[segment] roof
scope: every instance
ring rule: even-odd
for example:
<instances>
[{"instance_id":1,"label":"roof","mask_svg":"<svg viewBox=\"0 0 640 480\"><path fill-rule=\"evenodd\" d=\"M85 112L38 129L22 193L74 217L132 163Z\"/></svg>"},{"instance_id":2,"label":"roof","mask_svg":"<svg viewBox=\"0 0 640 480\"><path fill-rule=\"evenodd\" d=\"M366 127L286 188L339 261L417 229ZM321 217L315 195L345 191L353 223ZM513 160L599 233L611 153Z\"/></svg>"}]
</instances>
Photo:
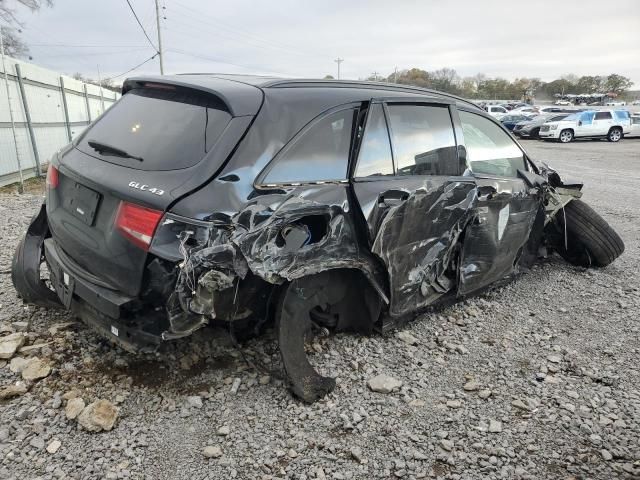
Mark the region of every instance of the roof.
<instances>
[{"instance_id":1,"label":"roof","mask_svg":"<svg viewBox=\"0 0 640 480\"><path fill-rule=\"evenodd\" d=\"M450 99L481 110L475 103L454 95L411 85L397 84L382 82L344 80L281 78L270 76L246 75L211 73L190 73L174 75L134 77L126 80L123 85L123 93L129 90L136 83L147 81L193 87L212 93L220 97L227 105L231 113L235 116L255 114L259 108L262 101L261 90L275 88L286 88L361 89L379 90L416 95L426 95Z\"/></svg>"}]
</instances>

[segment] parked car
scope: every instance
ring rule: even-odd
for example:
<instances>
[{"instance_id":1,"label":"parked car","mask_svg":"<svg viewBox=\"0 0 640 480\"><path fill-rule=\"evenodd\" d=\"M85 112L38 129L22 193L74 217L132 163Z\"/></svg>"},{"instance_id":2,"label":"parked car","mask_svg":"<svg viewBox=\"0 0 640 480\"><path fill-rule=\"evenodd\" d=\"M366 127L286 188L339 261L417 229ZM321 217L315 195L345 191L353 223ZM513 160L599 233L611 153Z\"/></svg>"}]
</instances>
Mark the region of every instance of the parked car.
<instances>
[{"instance_id":1,"label":"parked car","mask_svg":"<svg viewBox=\"0 0 640 480\"><path fill-rule=\"evenodd\" d=\"M626 134L630 132L630 127L629 112L622 110L604 110L594 111L592 110L570 115L559 121L547 122L541 126L539 133L540 138L545 139L551 139L566 143L570 142L575 138L605 138L611 142L617 142Z\"/></svg>"},{"instance_id":2,"label":"parked car","mask_svg":"<svg viewBox=\"0 0 640 480\"><path fill-rule=\"evenodd\" d=\"M514 114L521 114L531 116L529 117L534 116L539 114L539 110L538 107L528 105L526 106L522 106L514 109L509 113Z\"/></svg>"},{"instance_id":3,"label":"parked car","mask_svg":"<svg viewBox=\"0 0 640 480\"><path fill-rule=\"evenodd\" d=\"M550 114L545 114L518 122L513 129L514 134L521 138L530 138L535 139L539 138L539 133L541 126L547 122L553 122L562 120L571 114L565 113L555 113Z\"/></svg>"},{"instance_id":4,"label":"parked car","mask_svg":"<svg viewBox=\"0 0 640 480\"><path fill-rule=\"evenodd\" d=\"M631 123L629 132L625 134L625 137L636 137L640 136L640 114L632 114L630 117L630 121Z\"/></svg>"},{"instance_id":5,"label":"parked car","mask_svg":"<svg viewBox=\"0 0 640 480\"><path fill-rule=\"evenodd\" d=\"M625 101L617 100L611 100L607 102L606 101L605 106L626 106L626 102Z\"/></svg>"},{"instance_id":6,"label":"parked car","mask_svg":"<svg viewBox=\"0 0 640 480\"><path fill-rule=\"evenodd\" d=\"M517 114L511 114L503 116L500 120L503 126L509 130L513 130L516 124L525 120L530 120L528 119L532 118L527 115Z\"/></svg>"},{"instance_id":7,"label":"parked car","mask_svg":"<svg viewBox=\"0 0 640 480\"><path fill-rule=\"evenodd\" d=\"M335 388L335 380L313 369L314 352L304 346L317 332L387 330L429 306L466 296L510 278L535 261L542 244L578 266L606 266L625 249L619 236L580 198L582 184L564 183L558 173L546 165L535 163L500 124L475 105L460 98L415 87L361 82L292 80L220 75L174 75L130 78L124 82L121 99L50 160L45 200L18 246L12 264L12 283L27 303L67 309L110 340L131 351L153 351L163 342L193 334L210 322L228 326L231 333L257 330L273 321L287 384L295 395L311 403Z\"/></svg>"},{"instance_id":8,"label":"parked car","mask_svg":"<svg viewBox=\"0 0 640 480\"><path fill-rule=\"evenodd\" d=\"M557 105L568 106L573 104L570 101L566 100L558 100L554 102L554 105Z\"/></svg>"},{"instance_id":9,"label":"parked car","mask_svg":"<svg viewBox=\"0 0 640 480\"><path fill-rule=\"evenodd\" d=\"M553 113L575 113L585 110L580 108L570 108L559 106L546 106L542 107L538 107L539 112L540 114Z\"/></svg>"},{"instance_id":10,"label":"parked car","mask_svg":"<svg viewBox=\"0 0 640 480\"><path fill-rule=\"evenodd\" d=\"M500 105L486 105L484 108L489 114L495 118L499 119L505 115L507 115L509 112L506 108Z\"/></svg>"},{"instance_id":11,"label":"parked car","mask_svg":"<svg viewBox=\"0 0 640 480\"><path fill-rule=\"evenodd\" d=\"M640 105L640 99L637 99L633 101L632 104L633 105L635 106Z\"/></svg>"}]
</instances>

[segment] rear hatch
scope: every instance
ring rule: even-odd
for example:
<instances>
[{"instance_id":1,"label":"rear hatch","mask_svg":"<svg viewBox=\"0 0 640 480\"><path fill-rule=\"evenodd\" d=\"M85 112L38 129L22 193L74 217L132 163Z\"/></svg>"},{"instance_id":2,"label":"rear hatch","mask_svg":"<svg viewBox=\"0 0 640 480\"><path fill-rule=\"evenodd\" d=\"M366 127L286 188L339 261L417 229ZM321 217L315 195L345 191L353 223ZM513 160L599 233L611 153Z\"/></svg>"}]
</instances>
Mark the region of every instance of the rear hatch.
<instances>
[{"instance_id":1,"label":"rear hatch","mask_svg":"<svg viewBox=\"0 0 640 480\"><path fill-rule=\"evenodd\" d=\"M178 199L198 188L216 175L250 124L253 115L234 115L233 104L217 91L192 88L163 79L159 81L137 81L127 93L67 148L52 160L52 173L47 191L47 210L50 229L65 262L75 274L132 296L139 294L147 258L147 249L161 216ZM261 100L261 90L247 86L256 97L255 115Z\"/></svg>"}]
</instances>

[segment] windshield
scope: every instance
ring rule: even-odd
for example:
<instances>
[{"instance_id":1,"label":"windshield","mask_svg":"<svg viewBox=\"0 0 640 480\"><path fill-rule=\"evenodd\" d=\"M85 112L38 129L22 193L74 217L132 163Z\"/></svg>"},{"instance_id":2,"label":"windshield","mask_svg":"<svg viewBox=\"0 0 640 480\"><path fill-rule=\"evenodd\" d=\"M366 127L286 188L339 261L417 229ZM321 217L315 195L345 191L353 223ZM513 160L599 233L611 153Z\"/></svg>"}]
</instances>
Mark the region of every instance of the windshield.
<instances>
[{"instance_id":1,"label":"windshield","mask_svg":"<svg viewBox=\"0 0 640 480\"><path fill-rule=\"evenodd\" d=\"M78 149L101 160L128 167L144 170L173 170L187 168L199 163L216 142L230 121L231 116L215 97L209 97L190 90L169 87L136 89L129 92L118 101L83 134L77 144Z\"/></svg>"}]
</instances>

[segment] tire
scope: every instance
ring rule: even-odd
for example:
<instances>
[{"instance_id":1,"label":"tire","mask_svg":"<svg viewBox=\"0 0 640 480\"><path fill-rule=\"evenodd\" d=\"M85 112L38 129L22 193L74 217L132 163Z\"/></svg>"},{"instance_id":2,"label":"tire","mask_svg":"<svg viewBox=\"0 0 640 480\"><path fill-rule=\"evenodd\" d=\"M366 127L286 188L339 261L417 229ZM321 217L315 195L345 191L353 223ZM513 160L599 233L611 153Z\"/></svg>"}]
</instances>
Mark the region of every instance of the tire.
<instances>
[{"instance_id":1,"label":"tire","mask_svg":"<svg viewBox=\"0 0 640 480\"><path fill-rule=\"evenodd\" d=\"M609 131L607 135L607 140L610 142L617 142L622 138L623 134L622 130L618 127L614 127L609 130Z\"/></svg>"},{"instance_id":2,"label":"tire","mask_svg":"<svg viewBox=\"0 0 640 480\"><path fill-rule=\"evenodd\" d=\"M555 215L555 223L561 233L558 252L567 262L584 267L605 267L611 263L624 252L625 247L623 241L605 220L589 206L580 200L573 200ZM566 218L566 248L564 235L565 227Z\"/></svg>"},{"instance_id":3,"label":"tire","mask_svg":"<svg viewBox=\"0 0 640 480\"><path fill-rule=\"evenodd\" d=\"M538 139L540 138L539 135L540 128L534 128L530 133L530 138L533 139Z\"/></svg>"},{"instance_id":4,"label":"tire","mask_svg":"<svg viewBox=\"0 0 640 480\"><path fill-rule=\"evenodd\" d=\"M305 347L317 334L318 330L330 331L353 330L367 333L371 331L373 324L380 312L381 302L375 293L375 302L368 294L373 293L368 284L364 283L362 274L347 270L331 270L294 280L283 287L278 303L276 314L276 330L282 363L288 388L295 396L308 403L315 402L335 389L336 383L334 378L321 375L310 362L311 358L307 355Z\"/></svg>"},{"instance_id":5,"label":"tire","mask_svg":"<svg viewBox=\"0 0 640 480\"><path fill-rule=\"evenodd\" d=\"M573 131L569 129L565 129L560 132L559 138L558 136L558 141L562 143L569 143L573 140L574 136Z\"/></svg>"}]
</instances>

